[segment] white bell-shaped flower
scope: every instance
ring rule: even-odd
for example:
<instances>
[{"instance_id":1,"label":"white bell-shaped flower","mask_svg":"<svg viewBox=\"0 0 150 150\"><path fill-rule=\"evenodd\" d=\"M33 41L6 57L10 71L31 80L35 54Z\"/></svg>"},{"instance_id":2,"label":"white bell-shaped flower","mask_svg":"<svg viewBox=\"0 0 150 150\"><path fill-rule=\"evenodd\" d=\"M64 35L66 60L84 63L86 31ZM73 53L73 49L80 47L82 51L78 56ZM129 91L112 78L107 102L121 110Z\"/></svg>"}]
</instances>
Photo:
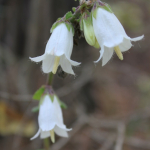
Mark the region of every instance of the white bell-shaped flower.
<instances>
[{"instance_id":1,"label":"white bell-shaped flower","mask_svg":"<svg viewBox=\"0 0 150 150\"><path fill-rule=\"evenodd\" d=\"M40 135L40 137L41 139L49 137L51 137L52 142L55 142L55 133L60 136L63 137L68 137L68 135L67 131L69 131L72 129L67 129L63 122L63 120L62 111L57 99L55 95L53 103L49 95L46 95L42 100L39 111L38 121L39 125L39 129L35 136L30 139L32 140L36 138Z\"/></svg>"},{"instance_id":2,"label":"white bell-shaped flower","mask_svg":"<svg viewBox=\"0 0 150 150\"><path fill-rule=\"evenodd\" d=\"M115 15L109 11L103 8L99 7L98 7L96 11L96 16L93 15L93 22L94 32L98 42L101 47L100 53L100 57L99 58L96 62L100 61L101 57L102 59L102 66L104 66L111 58L114 52L115 51L120 60L123 60L123 57L122 52L124 52L128 50L132 47L131 41L137 41L141 40L144 36L142 36L135 38L130 38L126 33L123 27Z\"/></svg>"},{"instance_id":3,"label":"white bell-shaped flower","mask_svg":"<svg viewBox=\"0 0 150 150\"><path fill-rule=\"evenodd\" d=\"M33 58L30 58L31 60L35 62L39 62L42 61L42 69L44 73L48 73L52 72L55 74L59 65L62 67L63 71L69 74L73 74L74 76L74 71L72 70L72 66L76 66L80 64L80 63L73 61L70 58L72 53L73 45L73 32L71 27L69 32L69 30L66 25L65 23L60 23L53 31L51 36L46 46L45 53L41 56Z\"/></svg>"}]
</instances>

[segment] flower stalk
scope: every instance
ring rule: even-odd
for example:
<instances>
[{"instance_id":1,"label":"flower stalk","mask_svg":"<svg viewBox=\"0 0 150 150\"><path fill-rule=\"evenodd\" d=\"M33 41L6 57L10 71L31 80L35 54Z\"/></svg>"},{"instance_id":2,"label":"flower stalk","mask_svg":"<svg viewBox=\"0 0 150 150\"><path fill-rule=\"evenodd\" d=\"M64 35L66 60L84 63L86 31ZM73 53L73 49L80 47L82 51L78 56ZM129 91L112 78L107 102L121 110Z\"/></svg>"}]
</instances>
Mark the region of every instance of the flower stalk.
<instances>
[{"instance_id":1,"label":"flower stalk","mask_svg":"<svg viewBox=\"0 0 150 150\"><path fill-rule=\"evenodd\" d=\"M48 85L52 85L54 74L52 72L48 74L47 86Z\"/></svg>"},{"instance_id":2,"label":"flower stalk","mask_svg":"<svg viewBox=\"0 0 150 150\"><path fill-rule=\"evenodd\" d=\"M50 150L50 145L49 138L45 138L44 141L44 149L46 150Z\"/></svg>"}]
</instances>

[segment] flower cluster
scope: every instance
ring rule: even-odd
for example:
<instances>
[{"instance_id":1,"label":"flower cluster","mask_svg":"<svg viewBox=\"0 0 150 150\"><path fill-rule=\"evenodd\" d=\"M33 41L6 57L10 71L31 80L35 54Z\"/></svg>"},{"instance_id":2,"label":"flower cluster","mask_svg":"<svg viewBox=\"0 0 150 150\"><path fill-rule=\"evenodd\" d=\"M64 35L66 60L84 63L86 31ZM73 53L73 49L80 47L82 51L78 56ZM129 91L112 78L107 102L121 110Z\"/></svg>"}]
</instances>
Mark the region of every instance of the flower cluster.
<instances>
[{"instance_id":1,"label":"flower cluster","mask_svg":"<svg viewBox=\"0 0 150 150\"><path fill-rule=\"evenodd\" d=\"M98 0L93 2L91 6L93 6L92 10L90 13L86 8L86 2L84 1L81 5L83 10L79 19L80 21L80 30L83 31L86 40L88 44L95 47L96 48L100 48L100 56L98 60L94 62L96 63L98 62L102 59L102 66L104 66L111 58L114 52L116 53L120 60L123 60L123 57L122 52L124 52L128 50L132 47L132 41L137 41L141 40L144 36L142 36L135 38L130 38L126 33L123 27L117 18L112 11L109 5ZM70 14L70 18L66 18L67 14L66 16L60 19L53 25L52 30L52 34L46 46L45 53L41 56L33 58L29 58L34 62L38 62L42 61L42 69L44 73L48 73L52 72L56 74L58 66L60 65L63 71L69 74L73 74L74 76L74 71L72 70L72 66L77 66L81 64L77 62L70 59L72 53L73 47L74 24L74 22L69 19L73 16L71 15ZM76 11L78 11L78 7Z\"/></svg>"},{"instance_id":2,"label":"flower cluster","mask_svg":"<svg viewBox=\"0 0 150 150\"><path fill-rule=\"evenodd\" d=\"M35 62L42 62L42 72L47 73L56 74L59 65L63 71L69 74L75 75L74 70L73 72L72 66L77 66L81 63L71 60L71 56L73 48L73 40L74 34L78 35L78 31L83 34L88 44L100 50L100 57L95 63L99 62L102 58L102 66L104 66L111 58L114 52L116 53L120 60L123 60L123 56L122 52L129 50L132 46L132 41L137 41L141 40L145 36L141 36L136 38L130 38L126 33L123 27L117 18L112 11L109 5L98 0L91 0L87 1L83 0L80 0L80 4L77 8L73 8L74 14L72 12L68 12L64 17L58 19L53 25L51 29L51 35L46 46L45 53L41 56L35 57L30 59ZM40 135L41 138L51 137L52 142L55 142L55 133L60 136L64 137L68 137L67 131L69 131L72 129L67 129L63 122L61 106L62 103L54 93L51 87L45 86L39 89L34 96L34 98L40 100L38 121L39 125L39 129L36 135L32 139L33 139Z\"/></svg>"}]
</instances>

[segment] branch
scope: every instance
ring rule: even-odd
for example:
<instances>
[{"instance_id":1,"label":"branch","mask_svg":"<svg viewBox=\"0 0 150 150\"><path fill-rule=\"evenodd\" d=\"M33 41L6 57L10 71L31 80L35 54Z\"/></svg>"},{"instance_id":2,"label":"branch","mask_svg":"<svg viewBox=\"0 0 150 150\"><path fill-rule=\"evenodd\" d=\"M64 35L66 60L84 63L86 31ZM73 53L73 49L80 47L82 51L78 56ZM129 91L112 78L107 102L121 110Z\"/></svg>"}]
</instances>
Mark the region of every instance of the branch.
<instances>
[{"instance_id":1,"label":"branch","mask_svg":"<svg viewBox=\"0 0 150 150\"><path fill-rule=\"evenodd\" d=\"M125 128L125 124L122 122L121 121L118 125L118 135L116 143L115 150L122 150L124 140Z\"/></svg>"}]
</instances>

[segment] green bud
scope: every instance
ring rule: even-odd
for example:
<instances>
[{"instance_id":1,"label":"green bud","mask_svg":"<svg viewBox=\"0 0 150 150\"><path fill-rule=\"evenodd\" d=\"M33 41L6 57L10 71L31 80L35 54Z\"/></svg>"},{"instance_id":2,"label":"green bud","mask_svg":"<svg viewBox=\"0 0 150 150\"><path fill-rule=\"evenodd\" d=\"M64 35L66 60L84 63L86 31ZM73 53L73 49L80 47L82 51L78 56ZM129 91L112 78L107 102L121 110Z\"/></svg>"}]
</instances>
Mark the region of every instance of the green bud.
<instances>
[{"instance_id":1,"label":"green bud","mask_svg":"<svg viewBox=\"0 0 150 150\"><path fill-rule=\"evenodd\" d=\"M86 40L88 44L95 47L95 48L99 48L100 47L95 36L93 25L92 20L91 14L90 16L87 16L87 14L84 14L83 21L82 19L83 29L84 35Z\"/></svg>"},{"instance_id":2,"label":"green bud","mask_svg":"<svg viewBox=\"0 0 150 150\"><path fill-rule=\"evenodd\" d=\"M100 46L97 40L97 38L94 46L94 47L98 49L100 48Z\"/></svg>"}]
</instances>

